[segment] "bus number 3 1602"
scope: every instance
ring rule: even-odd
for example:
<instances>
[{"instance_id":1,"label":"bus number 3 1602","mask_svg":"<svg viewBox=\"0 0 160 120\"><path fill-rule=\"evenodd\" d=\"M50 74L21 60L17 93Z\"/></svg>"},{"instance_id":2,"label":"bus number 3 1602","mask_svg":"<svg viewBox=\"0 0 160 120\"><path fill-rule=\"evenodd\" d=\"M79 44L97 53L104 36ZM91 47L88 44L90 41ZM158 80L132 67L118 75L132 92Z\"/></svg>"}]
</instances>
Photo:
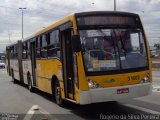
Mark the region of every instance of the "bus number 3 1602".
<instances>
[{"instance_id":1,"label":"bus number 3 1602","mask_svg":"<svg viewBox=\"0 0 160 120\"><path fill-rule=\"evenodd\" d=\"M130 76L128 77L128 81L135 80L139 80L140 78L140 76L138 75L134 76Z\"/></svg>"}]
</instances>

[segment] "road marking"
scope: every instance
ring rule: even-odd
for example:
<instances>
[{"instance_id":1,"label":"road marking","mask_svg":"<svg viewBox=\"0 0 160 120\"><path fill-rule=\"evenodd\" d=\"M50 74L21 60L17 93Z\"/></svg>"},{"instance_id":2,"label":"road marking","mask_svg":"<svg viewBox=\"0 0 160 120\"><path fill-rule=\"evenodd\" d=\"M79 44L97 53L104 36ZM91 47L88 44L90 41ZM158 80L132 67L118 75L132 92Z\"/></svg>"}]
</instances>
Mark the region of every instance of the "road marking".
<instances>
[{"instance_id":1,"label":"road marking","mask_svg":"<svg viewBox=\"0 0 160 120\"><path fill-rule=\"evenodd\" d=\"M46 116L45 117L41 119L47 120L52 117L50 115L46 110L45 110L41 108L41 107L37 105L33 105L29 110L23 120L31 120L32 117L36 111L38 111ZM57 118L56 120L58 120Z\"/></svg>"},{"instance_id":2,"label":"road marking","mask_svg":"<svg viewBox=\"0 0 160 120\"><path fill-rule=\"evenodd\" d=\"M152 92L155 92L160 93L160 91L156 90L152 90Z\"/></svg>"},{"instance_id":3,"label":"road marking","mask_svg":"<svg viewBox=\"0 0 160 120\"><path fill-rule=\"evenodd\" d=\"M4 70L0 70L0 72L7 72Z\"/></svg>"},{"instance_id":4,"label":"road marking","mask_svg":"<svg viewBox=\"0 0 160 120\"><path fill-rule=\"evenodd\" d=\"M160 88L160 85L153 85L153 88Z\"/></svg>"},{"instance_id":5,"label":"road marking","mask_svg":"<svg viewBox=\"0 0 160 120\"><path fill-rule=\"evenodd\" d=\"M39 106L40 110L40 111L42 114L49 115L49 113L45 110L40 107Z\"/></svg>"},{"instance_id":6,"label":"road marking","mask_svg":"<svg viewBox=\"0 0 160 120\"><path fill-rule=\"evenodd\" d=\"M160 92L160 85L153 85L153 87L152 91L155 92Z\"/></svg>"},{"instance_id":7,"label":"road marking","mask_svg":"<svg viewBox=\"0 0 160 120\"><path fill-rule=\"evenodd\" d=\"M152 114L160 114L160 112L149 109L141 107L134 105L129 104L125 104L125 106L129 107L140 110L141 111L142 111Z\"/></svg>"},{"instance_id":8,"label":"road marking","mask_svg":"<svg viewBox=\"0 0 160 120\"><path fill-rule=\"evenodd\" d=\"M52 119L52 117L50 113L40 107L38 108L40 109L39 112L43 114L44 114L46 118L44 118L45 120ZM60 119L54 118L54 120L58 120Z\"/></svg>"},{"instance_id":9,"label":"road marking","mask_svg":"<svg viewBox=\"0 0 160 120\"><path fill-rule=\"evenodd\" d=\"M35 107L36 109L38 105L33 105L29 110L23 120L30 120L34 114L35 112Z\"/></svg>"}]
</instances>

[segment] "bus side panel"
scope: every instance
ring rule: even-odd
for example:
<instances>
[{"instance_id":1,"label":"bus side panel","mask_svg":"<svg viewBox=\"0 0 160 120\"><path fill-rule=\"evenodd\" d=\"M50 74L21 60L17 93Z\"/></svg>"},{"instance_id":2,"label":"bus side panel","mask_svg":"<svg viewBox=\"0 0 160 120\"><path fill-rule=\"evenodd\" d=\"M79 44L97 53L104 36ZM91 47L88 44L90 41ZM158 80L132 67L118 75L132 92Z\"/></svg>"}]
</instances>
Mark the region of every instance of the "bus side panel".
<instances>
[{"instance_id":1,"label":"bus side panel","mask_svg":"<svg viewBox=\"0 0 160 120\"><path fill-rule=\"evenodd\" d=\"M86 78L83 64L82 55L83 54L79 53L77 58L78 72L79 88L81 90L85 90L83 91L89 90L89 88L88 83Z\"/></svg>"},{"instance_id":2,"label":"bus side panel","mask_svg":"<svg viewBox=\"0 0 160 120\"><path fill-rule=\"evenodd\" d=\"M32 76L32 71L31 64L31 60L23 60L23 75L24 83L28 85L28 81L27 76L29 74ZM31 77L31 78L32 78L32 77Z\"/></svg>"},{"instance_id":3,"label":"bus side panel","mask_svg":"<svg viewBox=\"0 0 160 120\"><path fill-rule=\"evenodd\" d=\"M45 70L46 74L45 72L46 78L47 76L50 80L49 79L46 83L46 88L47 92L52 93L51 84L51 80L54 74L56 76L58 80L62 80L62 74L59 72L62 65L60 61L56 59L49 59L48 61L47 59L47 64L45 64Z\"/></svg>"},{"instance_id":4,"label":"bus side panel","mask_svg":"<svg viewBox=\"0 0 160 120\"><path fill-rule=\"evenodd\" d=\"M22 41L18 41L17 45L16 48L17 46L16 52L17 50L17 56L19 67L18 65L19 77L20 77L19 80L23 83L24 82L23 79L23 74L22 61Z\"/></svg>"},{"instance_id":5,"label":"bus side panel","mask_svg":"<svg viewBox=\"0 0 160 120\"><path fill-rule=\"evenodd\" d=\"M51 81L51 80L53 76L54 75L58 77L58 78L59 80L60 76L59 78L58 75L58 70L60 65L61 67L61 62L59 60L55 59L45 59L41 60L36 60L37 68L37 74L36 72L37 76L38 88L43 91L48 93L52 94Z\"/></svg>"},{"instance_id":6,"label":"bus side panel","mask_svg":"<svg viewBox=\"0 0 160 120\"><path fill-rule=\"evenodd\" d=\"M19 67L18 60L16 59L12 59L11 58L10 63L11 70L13 70L14 77L16 80L20 80L19 71Z\"/></svg>"},{"instance_id":7,"label":"bus side panel","mask_svg":"<svg viewBox=\"0 0 160 120\"><path fill-rule=\"evenodd\" d=\"M42 62L45 60L36 60L36 65L37 67L36 71L37 69L36 74L37 77L36 78L38 84L38 88L42 91L46 91L45 88L46 84L45 86L45 79L44 78L45 72L44 63L46 62Z\"/></svg>"}]
</instances>

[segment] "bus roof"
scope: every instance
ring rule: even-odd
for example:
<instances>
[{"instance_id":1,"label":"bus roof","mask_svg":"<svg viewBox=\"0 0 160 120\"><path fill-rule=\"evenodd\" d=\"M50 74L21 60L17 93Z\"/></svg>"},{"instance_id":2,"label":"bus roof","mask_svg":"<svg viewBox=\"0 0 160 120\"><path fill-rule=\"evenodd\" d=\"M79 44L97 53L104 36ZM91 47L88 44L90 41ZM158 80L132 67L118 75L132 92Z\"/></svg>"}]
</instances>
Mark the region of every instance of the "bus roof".
<instances>
[{"instance_id":1,"label":"bus roof","mask_svg":"<svg viewBox=\"0 0 160 120\"><path fill-rule=\"evenodd\" d=\"M88 12L83 12L75 13L76 16L84 16L88 15L86 16L91 15L98 15L96 14L100 15L98 14L103 15L122 15L123 17L123 15L127 16L125 15L130 16L138 16L138 14L128 12L114 11L90 11Z\"/></svg>"},{"instance_id":2,"label":"bus roof","mask_svg":"<svg viewBox=\"0 0 160 120\"><path fill-rule=\"evenodd\" d=\"M62 24L66 22L67 22L73 18L74 14L75 13L73 13L69 15L64 18L62 18L62 19L55 22L49 26L37 32L36 32L35 36L36 34L36 36L48 31L56 27L57 27Z\"/></svg>"},{"instance_id":3,"label":"bus roof","mask_svg":"<svg viewBox=\"0 0 160 120\"><path fill-rule=\"evenodd\" d=\"M6 46L7 47L13 46L17 44L18 42L19 41L20 41L22 40L18 40L15 42L14 42Z\"/></svg>"},{"instance_id":4,"label":"bus roof","mask_svg":"<svg viewBox=\"0 0 160 120\"><path fill-rule=\"evenodd\" d=\"M113 15L120 15L124 16L122 15L133 16L138 16L138 14L126 12L114 11L88 11L90 12L85 12L73 13L64 18L63 18L60 20L55 22L49 26L37 32L36 33L35 35L37 36L48 31L49 30L53 29L53 28L58 26L72 19L73 19L74 14L76 16L94 15L100 14L104 15L102 14Z\"/></svg>"},{"instance_id":5,"label":"bus roof","mask_svg":"<svg viewBox=\"0 0 160 120\"><path fill-rule=\"evenodd\" d=\"M39 30L39 31L24 39L22 40L25 41L26 41L35 37L36 36L38 36L48 31L53 29L53 28L57 27L62 24L72 19L74 15L74 13L73 13L69 15L64 18L62 18L62 19L57 21L45 28L41 30Z\"/></svg>"},{"instance_id":6,"label":"bus roof","mask_svg":"<svg viewBox=\"0 0 160 120\"><path fill-rule=\"evenodd\" d=\"M33 34L31 35L28 37L27 37L21 41L25 41L30 40L30 39L35 37L36 35L37 34Z\"/></svg>"},{"instance_id":7,"label":"bus roof","mask_svg":"<svg viewBox=\"0 0 160 120\"><path fill-rule=\"evenodd\" d=\"M87 12L83 12L73 13L65 17L60 20L57 21L45 28L26 38L22 40L25 41L26 41L36 36L38 36L48 31L53 29L53 28L57 27L66 22L68 22L68 21L73 19L74 15L77 17L79 16L92 15L96 15L98 14L105 15L103 14L108 15L120 15L124 16L122 15L133 16L138 16L138 14L126 12L114 11L91 11Z\"/></svg>"}]
</instances>

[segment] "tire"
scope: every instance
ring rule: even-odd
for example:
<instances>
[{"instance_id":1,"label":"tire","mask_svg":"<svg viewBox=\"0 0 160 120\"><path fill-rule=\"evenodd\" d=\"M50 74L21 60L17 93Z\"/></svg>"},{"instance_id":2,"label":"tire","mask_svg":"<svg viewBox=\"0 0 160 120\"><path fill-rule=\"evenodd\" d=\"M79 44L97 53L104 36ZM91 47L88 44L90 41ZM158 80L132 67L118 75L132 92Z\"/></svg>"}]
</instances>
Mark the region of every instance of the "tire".
<instances>
[{"instance_id":1,"label":"tire","mask_svg":"<svg viewBox=\"0 0 160 120\"><path fill-rule=\"evenodd\" d=\"M32 85L31 78L30 74L29 73L27 77L28 81L28 88L30 92L34 92L34 89Z\"/></svg>"},{"instance_id":2,"label":"tire","mask_svg":"<svg viewBox=\"0 0 160 120\"><path fill-rule=\"evenodd\" d=\"M11 75L13 83L16 83L16 81L14 77L14 73L12 69L11 74Z\"/></svg>"},{"instance_id":3,"label":"tire","mask_svg":"<svg viewBox=\"0 0 160 120\"><path fill-rule=\"evenodd\" d=\"M56 103L57 104L62 107L65 105L64 102L65 101L61 98L61 94L60 85L57 79L54 86L54 95Z\"/></svg>"}]
</instances>

